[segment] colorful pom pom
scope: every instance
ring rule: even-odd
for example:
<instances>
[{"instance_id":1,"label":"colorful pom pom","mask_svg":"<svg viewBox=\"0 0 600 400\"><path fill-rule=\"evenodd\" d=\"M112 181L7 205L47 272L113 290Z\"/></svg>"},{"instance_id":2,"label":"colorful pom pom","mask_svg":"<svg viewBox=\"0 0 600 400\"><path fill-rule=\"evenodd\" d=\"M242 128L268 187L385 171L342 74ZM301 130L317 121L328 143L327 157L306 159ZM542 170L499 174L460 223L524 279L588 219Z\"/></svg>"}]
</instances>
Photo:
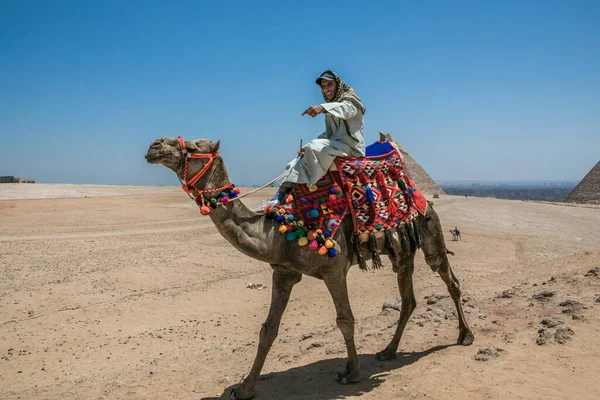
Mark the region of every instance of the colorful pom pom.
<instances>
[{"instance_id":1,"label":"colorful pom pom","mask_svg":"<svg viewBox=\"0 0 600 400\"><path fill-rule=\"evenodd\" d=\"M239 188L235 188L234 191L238 194L242 193L241 192L241 189Z\"/></svg>"},{"instance_id":2,"label":"colorful pom pom","mask_svg":"<svg viewBox=\"0 0 600 400\"><path fill-rule=\"evenodd\" d=\"M309 186L309 191L312 192L316 191L317 189L317 185L315 184L313 184Z\"/></svg>"},{"instance_id":3,"label":"colorful pom pom","mask_svg":"<svg viewBox=\"0 0 600 400\"><path fill-rule=\"evenodd\" d=\"M318 244L315 240L311 240L313 241L310 241L309 246L310 249L314 250L318 248Z\"/></svg>"},{"instance_id":4,"label":"colorful pom pom","mask_svg":"<svg viewBox=\"0 0 600 400\"><path fill-rule=\"evenodd\" d=\"M222 197L226 197L227 195L227 193L225 192L221 192L220 195Z\"/></svg>"},{"instance_id":5,"label":"colorful pom pom","mask_svg":"<svg viewBox=\"0 0 600 400\"><path fill-rule=\"evenodd\" d=\"M283 223L285 221L285 217L281 215L279 215L276 217L276 221L279 223Z\"/></svg>"},{"instance_id":6,"label":"colorful pom pom","mask_svg":"<svg viewBox=\"0 0 600 400\"><path fill-rule=\"evenodd\" d=\"M237 197L237 192L233 191L231 191L228 195L228 197L232 199L236 197Z\"/></svg>"},{"instance_id":7,"label":"colorful pom pom","mask_svg":"<svg viewBox=\"0 0 600 400\"><path fill-rule=\"evenodd\" d=\"M300 220L297 221L297 226L299 227L303 227L304 225L304 221Z\"/></svg>"},{"instance_id":8,"label":"colorful pom pom","mask_svg":"<svg viewBox=\"0 0 600 400\"><path fill-rule=\"evenodd\" d=\"M290 195L288 195L285 201L286 201L286 204L291 204L293 201L293 197L290 193Z\"/></svg>"},{"instance_id":9,"label":"colorful pom pom","mask_svg":"<svg viewBox=\"0 0 600 400\"><path fill-rule=\"evenodd\" d=\"M288 232L286 236L286 239L290 241L296 239L296 236L294 232Z\"/></svg>"},{"instance_id":10,"label":"colorful pom pom","mask_svg":"<svg viewBox=\"0 0 600 400\"><path fill-rule=\"evenodd\" d=\"M335 201L337 198L335 194L330 194L328 197L329 201Z\"/></svg>"},{"instance_id":11,"label":"colorful pom pom","mask_svg":"<svg viewBox=\"0 0 600 400\"><path fill-rule=\"evenodd\" d=\"M215 198L211 198L210 202L212 203L216 203L217 201L217 199Z\"/></svg>"},{"instance_id":12,"label":"colorful pom pom","mask_svg":"<svg viewBox=\"0 0 600 400\"><path fill-rule=\"evenodd\" d=\"M337 253L337 251L333 248L332 248L328 250L328 256L331 258L335 257Z\"/></svg>"},{"instance_id":13,"label":"colorful pom pom","mask_svg":"<svg viewBox=\"0 0 600 400\"><path fill-rule=\"evenodd\" d=\"M337 190L333 187L332 186L329 190L329 193L334 194L338 193L337 192Z\"/></svg>"},{"instance_id":14,"label":"colorful pom pom","mask_svg":"<svg viewBox=\"0 0 600 400\"><path fill-rule=\"evenodd\" d=\"M296 236L300 238L301 237L305 236L305 234L306 234L304 230L300 228L297 228L295 231Z\"/></svg>"},{"instance_id":15,"label":"colorful pom pom","mask_svg":"<svg viewBox=\"0 0 600 400\"><path fill-rule=\"evenodd\" d=\"M318 251L319 256L320 255L324 255L328 253L328 249L324 246L321 246Z\"/></svg>"},{"instance_id":16,"label":"colorful pom pom","mask_svg":"<svg viewBox=\"0 0 600 400\"><path fill-rule=\"evenodd\" d=\"M324 246L328 249L332 248L333 246L334 248L334 244L332 240L328 239L325 242Z\"/></svg>"},{"instance_id":17,"label":"colorful pom pom","mask_svg":"<svg viewBox=\"0 0 600 400\"><path fill-rule=\"evenodd\" d=\"M229 202L229 198L228 197L224 197L221 199L221 203L225 205Z\"/></svg>"},{"instance_id":18,"label":"colorful pom pom","mask_svg":"<svg viewBox=\"0 0 600 400\"><path fill-rule=\"evenodd\" d=\"M208 215L210 212L210 208L206 206L202 206L200 209L200 213L203 215Z\"/></svg>"},{"instance_id":19,"label":"colorful pom pom","mask_svg":"<svg viewBox=\"0 0 600 400\"><path fill-rule=\"evenodd\" d=\"M290 232L294 231L295 229L296 228L292 225L287 225L287 231Z\"/></svg>"},{"instance_id":20,"label":"colorful pom pom","mask_svg":"<svg viewBox=\"0 0 600 400\"><path fill-rule=\"evenodd\" d=\"M280 227L278 229L279 232L282 233L286 233L287 231L287 227L284 225L280 225Z\"/></svg>"},{"instance_id":21,"label":"colorful pom pom","mask_svg":"<svg viewBox=\"0 0 600 400\"><path fill-rule=\"evenodd\" d=\"M331 236L330 232L327 232L327 231L322 234L327 238L329 238Z\"/></svg>"},{"instance_id":22,"label":"colorful pom pom","mask_svg":"<svg viewBox=\"0 0 600 400\"><path fill-rule=\"evenodd\" d=\"M308 239L308 240L313 241L315 240L317 236L316 235L314 231L309 231L307 235Z\"/></svg>"},{"instance_id":23,"label":"colorful pom pom","mask_svg":"<svg viewBox=\"0 0 600 400\"><path fill-rule=\"evenodd\" d=\"M310 213L311 217L315 218L319 216L319 211L315 209L311 210Z\"/></svg>"},{"instance_id":24,"label":"colorful pom pom","mask_svg":"<svg viewBox=\"0 0 600 400\"><path fill-rule=\"evenodd\" d=\"M295 217L293 214L289 214L287 217L288 221L293 221Z\"/></svg>"},{"instance_id":25,"label":"colorful pom pom","mask_svg":"<svg viewBox=\"0 0 600 400\"><path fill-rule=\"evenodd\" d=\"M322 235L323 233L324 232L320 229L318 229L314 232L318 235Z\"/></svg>"},{"instance_id":26,"label":"colorful pom pom","mask_svg":"<svg viewBox=\"0 0 600 400\"><path fill-rule=\"evenodd\" d=\"M313 209L319 209L319 207L318 203L313 203L312 206Z\"/></svg>"}]
</instances>

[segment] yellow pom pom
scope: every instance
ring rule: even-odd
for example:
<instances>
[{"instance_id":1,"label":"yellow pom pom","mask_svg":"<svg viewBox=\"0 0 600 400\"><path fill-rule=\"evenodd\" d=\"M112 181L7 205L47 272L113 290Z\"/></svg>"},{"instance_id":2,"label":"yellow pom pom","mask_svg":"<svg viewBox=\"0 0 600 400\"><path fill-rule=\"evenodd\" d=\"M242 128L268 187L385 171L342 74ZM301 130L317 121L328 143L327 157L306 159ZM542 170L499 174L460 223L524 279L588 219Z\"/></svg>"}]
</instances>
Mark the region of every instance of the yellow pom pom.
<instances>
[{"instance_id":1,"label":"yellow pom pom","mask_svg":"<svg viewBox=\"0 0 600 400\"><path fill-rule=\"evenodd\" d=\"M287 233L288 231L287 227L284 225L280 225L279 229L277 230L281 233Z\"/></svg>"},{"instance_id":2,"label":"yellow pom pom","mask_svg":"<svg viewBox=\"0 0 600 400\"><path fill-rule=\"evenodd\" d=\"M328 238L325 242L325 247L328 249L332 248L334 245L333 241L329 239Z\"/></svg>"},{"instance_id":3,"label":"yellow pom pom","mask_svg":"<svg viewBox=\"0 0 600 400\"><path fill-rule=\"evenodd\" d=\"M317 189L317 185L315 184L313 184L309 186L309 191L312 192L316 191Z\"/></svg>"},{"instance_id":4,"label":"yellow pom pom","mask_svg":"<svg viewBox=\"0 0 600 400\"><path fill-rule=\"evenodd\" d=\"M301 237L298 241L298 245L300 246L304 246L308 244L308 239L305 237Z\"/></svg>"}]
</instances>

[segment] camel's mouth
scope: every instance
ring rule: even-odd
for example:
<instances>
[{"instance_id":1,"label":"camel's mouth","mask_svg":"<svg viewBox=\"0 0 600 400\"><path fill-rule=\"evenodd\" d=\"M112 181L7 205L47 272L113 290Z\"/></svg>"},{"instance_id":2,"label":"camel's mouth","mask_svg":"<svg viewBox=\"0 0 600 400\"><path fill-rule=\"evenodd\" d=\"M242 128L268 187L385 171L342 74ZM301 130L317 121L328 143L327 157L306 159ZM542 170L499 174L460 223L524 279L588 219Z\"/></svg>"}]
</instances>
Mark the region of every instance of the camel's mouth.
<instances>
[{"instance_id":1,"label":"camel's mouth","mask_svg":"<svg viewBox=\"0 0 600 400\"><path fill-rule=\"evenodd\" d=\"M145 158L147 162L151 164L155 164L160 163L161 157L162 159L162 153L161 155L160 151L150 149L147 153L146 152Z\"/></svg>"}]
</instances>

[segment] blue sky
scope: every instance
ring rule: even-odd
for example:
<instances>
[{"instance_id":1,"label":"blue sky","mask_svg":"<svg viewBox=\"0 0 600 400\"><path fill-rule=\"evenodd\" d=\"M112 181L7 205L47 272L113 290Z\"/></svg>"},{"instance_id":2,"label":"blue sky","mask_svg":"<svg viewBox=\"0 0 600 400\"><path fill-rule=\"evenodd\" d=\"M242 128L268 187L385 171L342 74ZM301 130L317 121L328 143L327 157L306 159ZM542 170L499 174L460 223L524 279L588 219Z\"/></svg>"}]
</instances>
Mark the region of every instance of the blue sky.
<instances>
[{"instance_id":1,"label":"blue sky","mask_svg":"<svg viewBox=\"0 0 600 400\"><path fill-rule=\"evenodd\" d=\"M332 68L359 93L365 105L365 140L375 142L379 131L391 132L435 180L580 180L600 158L600 1L449 1L407 2L390 1L314 3L270 1L43 1L3 1L0 12L0 175L31 177L46 183L169 185L178 183L171 170L146 163L143 157L151 141L162 136L221 140L221 151L235 184L261 184L279 174L296 152L301 138L305 143L323 131L323 118L300 117L305 108L323 101L314 80L323 70Z\"/></svg>"}]
</instances>

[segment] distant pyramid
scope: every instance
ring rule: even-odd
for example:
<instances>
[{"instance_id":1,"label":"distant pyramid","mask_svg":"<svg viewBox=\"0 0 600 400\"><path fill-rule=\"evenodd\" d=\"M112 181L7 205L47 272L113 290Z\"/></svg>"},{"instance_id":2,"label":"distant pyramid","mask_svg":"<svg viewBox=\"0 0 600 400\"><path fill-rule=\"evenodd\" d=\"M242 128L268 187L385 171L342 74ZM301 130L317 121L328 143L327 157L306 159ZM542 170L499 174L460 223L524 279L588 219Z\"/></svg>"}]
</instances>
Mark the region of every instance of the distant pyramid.
<instances>
[{"instance_id":1,"label":"distant pyramid","mask_svg":"<svg viewBox=\"0 0 600 400\"><path fill-rule=\"evenodd\" d=\"M567 196L564 200L564 202L584 203L593 204L600 204L600 160Z\"/></svg>"},{"instance_id":2,"label":"distant pyramid","mask_svg":"<svg viewBox=\"0 0 600 400\"><path fill-rule=\"evenodd\" d=\"M400 143L395 140L391 134L386 134L380 131L380 140L387 140L387 141L395 144L401 152L409 178L415 182L418 189L427 194L446 194L431 177L427 173L410 155L403 147Z\"/></svg>"}]
</instances>

